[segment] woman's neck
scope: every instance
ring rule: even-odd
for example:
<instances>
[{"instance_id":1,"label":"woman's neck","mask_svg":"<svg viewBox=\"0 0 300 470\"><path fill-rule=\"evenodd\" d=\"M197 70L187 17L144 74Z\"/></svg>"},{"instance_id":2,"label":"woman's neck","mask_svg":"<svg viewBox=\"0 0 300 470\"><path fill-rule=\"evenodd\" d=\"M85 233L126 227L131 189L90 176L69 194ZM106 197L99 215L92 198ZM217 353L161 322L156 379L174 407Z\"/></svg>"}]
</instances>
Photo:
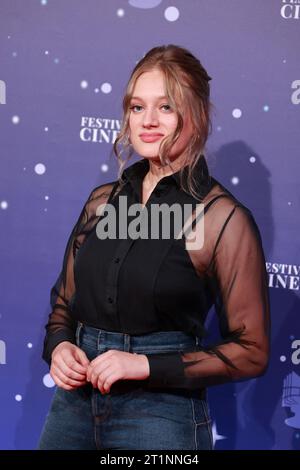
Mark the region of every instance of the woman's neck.
<instances>
[{"instance_id":1,"label":"woman's neck","mask_svg":"<svg viewBox=\"0 0 300 470\"><path fill-rule=\"evenodd\" d=\"M164 177L172 174L178 172L183 165L185 161L183 157L178 157L169 164L163 166L159 160L154 160L150 158L148 159L149 163L149 170L144 179L144 185L150 188L155 187L158 181Z\"/></svg>"}]
</instances>

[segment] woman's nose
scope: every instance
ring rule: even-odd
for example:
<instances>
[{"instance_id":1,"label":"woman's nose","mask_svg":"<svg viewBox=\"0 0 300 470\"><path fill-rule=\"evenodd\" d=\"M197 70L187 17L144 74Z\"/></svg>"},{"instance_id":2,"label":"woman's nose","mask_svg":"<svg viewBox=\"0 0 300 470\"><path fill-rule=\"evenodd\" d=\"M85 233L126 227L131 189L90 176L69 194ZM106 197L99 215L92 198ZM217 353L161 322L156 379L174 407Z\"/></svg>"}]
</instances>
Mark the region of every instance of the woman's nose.
<instances>
[{"instance_id":1,"label":"woman's nose","mask_svg":"<svg viewBox=\"0 0 300 470\"><path fill-rule=\"evenodd\" d=\"M143 117L143 125L144 127L148 127L157 126L158 124L158 119L157 112L156 110L152 108L149 108L145 110Z\"/></svg>"}]
</instances>

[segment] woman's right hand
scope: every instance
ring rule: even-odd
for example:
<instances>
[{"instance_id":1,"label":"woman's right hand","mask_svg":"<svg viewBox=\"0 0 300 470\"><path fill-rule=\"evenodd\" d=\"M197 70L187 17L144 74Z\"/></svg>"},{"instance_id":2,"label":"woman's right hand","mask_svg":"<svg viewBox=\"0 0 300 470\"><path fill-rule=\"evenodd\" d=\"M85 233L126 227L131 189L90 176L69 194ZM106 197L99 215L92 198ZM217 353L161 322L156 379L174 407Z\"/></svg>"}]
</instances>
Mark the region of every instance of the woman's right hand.
<instances>
[{"instance_id":1,"label":"woman's right hand","mask_svg":"<svg viewBox=\"0 0 300 470\"><path fill-rule=\"evenodd\" d=\"M74 344L68 341L63 341L56 346L52 353L51 362L50 374L57 386L67 390L74 390L86 383L86 372L90 362L83 350Z\"/></svg>"}]
</instances>

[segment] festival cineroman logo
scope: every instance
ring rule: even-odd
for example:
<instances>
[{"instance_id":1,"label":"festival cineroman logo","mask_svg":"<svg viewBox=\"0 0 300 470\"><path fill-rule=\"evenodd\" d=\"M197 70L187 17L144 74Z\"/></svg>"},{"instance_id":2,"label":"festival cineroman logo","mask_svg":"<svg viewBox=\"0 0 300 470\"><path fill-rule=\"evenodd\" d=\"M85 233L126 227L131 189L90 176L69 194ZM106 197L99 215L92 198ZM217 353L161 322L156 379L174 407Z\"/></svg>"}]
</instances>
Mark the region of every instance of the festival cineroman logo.
<instances>
[{"instance_id":1,"label":"festival cineroman logo","mask_svg":"<svg viewBox=\"0 0 300 470\"><path fill-rule=\"evenodd\" d=\"M91 142L112 144L116 139L120 131L121 125L121 121L117 119L101 118L90 117L82 116L81 120L80 139L85 142Z\"/></svg>"}]
</instances>

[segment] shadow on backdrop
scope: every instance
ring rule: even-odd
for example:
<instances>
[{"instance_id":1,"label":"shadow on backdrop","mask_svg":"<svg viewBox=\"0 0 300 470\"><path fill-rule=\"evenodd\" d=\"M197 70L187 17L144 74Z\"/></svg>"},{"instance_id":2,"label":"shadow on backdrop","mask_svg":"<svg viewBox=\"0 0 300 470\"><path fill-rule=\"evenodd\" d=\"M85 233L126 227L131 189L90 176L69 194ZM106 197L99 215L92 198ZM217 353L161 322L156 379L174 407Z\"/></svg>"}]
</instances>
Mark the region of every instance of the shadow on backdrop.
<instances>
[{"instance_id":1,"label":"shadow on backdrop","mask_svg":"<svg viewBox=\"0 0 300 470\"><path fill-rule=\"evenodd\" d=\"M217 439L215 449L277 449L277 442L281 442L281 449L299 448L299 441L296 437L296 431L284 424L289 412L282 407L282 390L284 379L287 374L286 365L279 361L280 353L286 354L292 350L290 345L297 319L296 314L300 307L298 298L291 290L273 287L270 291L271 319L271 357L267 373L262 377L235 384L231 383L216 387L211 387L209 391L209 399L213 417L216 422ZM272 209L272 198L271 175L268 169L264 166L260 157L252 148L242 141L236 141L222 146L219 150L208 157L208 161L211 173L222 184L243 204L251 210L259 228L262 238L266 261L272 262L274 235L274 223ZM210 313L208 320L208 328L212 333L212 337L218 337L216 316ZM282 421L282 427L278 426L277 421ZM227 437L222 440L221 436Z\"/></svg>"}]
</instances>

